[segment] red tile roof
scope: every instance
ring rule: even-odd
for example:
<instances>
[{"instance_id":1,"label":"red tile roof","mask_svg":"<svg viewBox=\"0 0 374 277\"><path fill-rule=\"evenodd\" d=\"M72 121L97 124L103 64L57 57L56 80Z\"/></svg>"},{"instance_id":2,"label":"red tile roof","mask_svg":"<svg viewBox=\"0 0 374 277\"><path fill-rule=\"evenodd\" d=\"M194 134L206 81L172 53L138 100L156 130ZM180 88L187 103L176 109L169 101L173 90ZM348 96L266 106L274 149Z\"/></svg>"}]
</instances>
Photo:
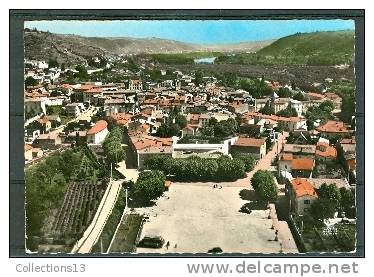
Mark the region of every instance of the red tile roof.
<instances>
[{"instance_id":1,"label":"red tile roof","mask_svg":"<svg viewBox=\"0 0 374 277\"><path fill-rule=\"evenodd\" d=\"M265 139L248 138L240 137L239 137L237 141L236 141L234 145L236 146L251 147L260 147L265 144Z\"/></svg>"},{"instance_id":2,"label":"red tile roof","mask_svg":"<svg viewBox=\"0 0 374 277\"><path fill-rule=\"evenodd\" d=\"M279 160L284 161L292 161L293 159L293 154L291 153L280 153L279 158Z\"/></svg>"},{"instance_id":3,"label":"red tile roof","mask_svg":"<svg viewBox=\"0 0 374 277\"><path fill-rule=\"evenodd\" d=\"M318 197L316 192L313 186L308 180L301 178L296 178L291 181L292 188L297 198L298 197L307 196L311 196L316 198Z\"/></svg>"},{"instance_id":4,"label":"red tile roof","mask_svg":"<svg viewBox=\"0 0 374 277\"><path fill-rule=\"evenodd\" d=\"M331 121L327 121L326 124L320 126L315 129L320 132L333 133L347 133L351 132L351 131L347 129L347 127L345 123L340 121L336 121L330 120Z\"/></svg>"},{"instance_id":5,"label":"red tile roof","mask_svg":"<svg viewBox=\"0 0 374 277\"><path fill-rule=\"evenodd\" d=\"M98 133L102 131L107 128L108 125L106 121L104 120L99 120L87 133L87 135L93 135Z\"/></svg>"},{"instance_id":6,"label":"red tile roof","mask_svg":"<svg viewBox=\"0 0 374 277\"><path fill-rule=\"evenodd\" d=\"M291 166L293 170L313 170L314 166L314 160L312 159L293 159L292 162Z\"/></svg>"},{"instance_id":7,"label":"red tile roof","mask_svg":"<svg viewBox=\"0 0 374 277\"><path fill-rule=\"evenodd\" d=\"M324 142L319 142L317 143L316 152L316 156L324 157L329 158L336 158L337 156L337 151L334 147L329 145L328 143Z\"/></svg>"}]
</instances>

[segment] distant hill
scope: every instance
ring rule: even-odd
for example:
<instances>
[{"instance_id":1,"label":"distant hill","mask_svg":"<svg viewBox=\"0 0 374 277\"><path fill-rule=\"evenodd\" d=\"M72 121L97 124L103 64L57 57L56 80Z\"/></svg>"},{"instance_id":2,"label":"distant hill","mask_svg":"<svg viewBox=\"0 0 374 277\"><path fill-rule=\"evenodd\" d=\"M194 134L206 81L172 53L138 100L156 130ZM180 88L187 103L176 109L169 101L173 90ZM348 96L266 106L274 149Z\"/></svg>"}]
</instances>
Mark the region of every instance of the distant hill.
<instances>
[{"instance_id":1,"label":"distant hill","mask_svg":"<svg viewBox=\"0 0 374 277\"><path fill-rule=\"evenodd\" d=\"M331 65L347 63L352 64L354 57L354 41L355 43L354 31L333 31L329 32L299 33L293 35L281 38L257 51L255 54L243 54L220 57L217 62L226 63L251 64L297 64L320 65Z\"/></svg>"},{"instance_id":2,"label":"distant hill","mask_svg":"<svg viewBox=\"0 0 374 277\"><path fill-rule=\"evenodd\" d=\"M126 54L143 54L141 53L154 54L187 53L196 52L204 52L208 51L213 52L254 52L269 44L273 41L247 42L235 44L217 45L199 45L164 39L156 38L146 38L142 39L134 38L111 38L85 37L74 35L64 35L45 32L26 30L24 34L25 46L25 55L26 59L46 60L50 58L57 58L58 63L74 63L86 60L91 57Z\"/></svg>"}]
</instances>

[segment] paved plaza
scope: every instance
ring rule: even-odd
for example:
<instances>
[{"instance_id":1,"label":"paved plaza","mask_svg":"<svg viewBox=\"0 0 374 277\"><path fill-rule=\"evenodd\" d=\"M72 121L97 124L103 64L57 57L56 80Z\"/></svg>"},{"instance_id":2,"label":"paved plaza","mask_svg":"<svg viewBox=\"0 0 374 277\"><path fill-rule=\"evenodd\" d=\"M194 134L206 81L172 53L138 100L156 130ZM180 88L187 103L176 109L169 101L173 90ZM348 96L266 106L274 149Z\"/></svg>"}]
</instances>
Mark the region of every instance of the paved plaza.
<instances>
[{"instance_id":1,"label":"paved plaza","mask_svg":"<svg viewBox=\"0 0 374 277\"><path fill-rule=\"evenodd\" d=\"M210 248L219 247L226 253L279 253L281 249L280 243L275 240L275 230L271 229L272 225L272 219L268 219L269 210L252 210L251 214L239 212L243 205L247 205L252 201L240 199L243 194L242 190L249 192L246 188L240 187L224 186L220 189L207 186L177 183L172 185L167 193L157 201L157 205L152 207L139 209L137 211L149 214L149 221L144 224L141 236L162 236L170 245L167 250L166 245L161 249L138 248L136 253L207 253Z\"/></svg>"}]
</instances>

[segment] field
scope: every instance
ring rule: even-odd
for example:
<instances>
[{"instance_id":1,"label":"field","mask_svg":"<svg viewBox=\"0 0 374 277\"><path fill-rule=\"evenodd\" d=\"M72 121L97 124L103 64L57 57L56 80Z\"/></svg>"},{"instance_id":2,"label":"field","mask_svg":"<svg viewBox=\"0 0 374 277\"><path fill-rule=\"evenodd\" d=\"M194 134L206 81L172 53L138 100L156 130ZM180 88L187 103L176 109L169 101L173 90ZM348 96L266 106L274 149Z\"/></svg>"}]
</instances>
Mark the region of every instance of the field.
<instances>
[{"instance_id":1,"label":"field","mask_svg":"<svg viewBox=\"0 0 374 277\"><path fill-rule=\"evenodd\" d=\"M72 182L69 186L64 198L63 204L60 208L53 225L53 231L59 236L74 236L82 234L89 224L95 213L103 195L107 184L100 182L95 183L93 182Z\"/></svg>"},{"instance_id":2,"label":"field","mask_svg":"<svg viewBox=\"0 0 374 277\"><path fill-rule=\"evenodd\" d=\"M342 69L335 68L331 66L312 66L290 65L286 65L282 66L278 65L252 65L230 64L210 64L212 65L200 64L181 65L173 64L175 65L161 66L165 69L179 70L186 71L200 70L213 75L227 73L231 72L244 77L255 77L260 78L263 76L267 79L272 80L276 80L282 83L287 83L289 84L294 83L301 88L310 86L313 82L319 82L324 83L326 78L332 78L335 80L339 80L343 78L353 81L354 79L354 71L353 67Z\"/></svg>"},{"instance_id":3,"label":"field","mask_svg":"<svg viewBox=\"0 0 374 277\"><path fill-rule=\"evenodd\" d=\"M118 252L116 253L134 252L135 248L135 245L139 230L141 228L142 222L143 217L138 214L129 214L124 217L118 230L115 238L111 248L110 253Z\"/></svg>"}]
</instances>

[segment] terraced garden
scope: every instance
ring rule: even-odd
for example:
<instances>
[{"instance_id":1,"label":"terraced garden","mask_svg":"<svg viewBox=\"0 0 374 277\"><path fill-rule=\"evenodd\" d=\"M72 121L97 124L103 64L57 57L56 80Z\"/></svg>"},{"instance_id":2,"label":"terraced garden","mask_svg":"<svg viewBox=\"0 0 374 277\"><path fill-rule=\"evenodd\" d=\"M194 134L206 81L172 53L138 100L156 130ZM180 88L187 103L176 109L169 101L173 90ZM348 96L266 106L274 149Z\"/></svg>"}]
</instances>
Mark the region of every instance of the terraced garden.
<instances>
[{"instance_id":1,"label":"terraced garden","mask_svg":"<svg viewBox=\"0 0 374 277\"><path fill-rule=\"evenodd\" d=\"M74 182L70 183L64 197L63 202L55 218L53 226L53 231L57 237L77 236L83 233L91 221L96 212L106 188L107 184L105 181L100 181L96 182L92 181L85 182L84 180L80 182Z\"/></svg>"}]
</instances>

